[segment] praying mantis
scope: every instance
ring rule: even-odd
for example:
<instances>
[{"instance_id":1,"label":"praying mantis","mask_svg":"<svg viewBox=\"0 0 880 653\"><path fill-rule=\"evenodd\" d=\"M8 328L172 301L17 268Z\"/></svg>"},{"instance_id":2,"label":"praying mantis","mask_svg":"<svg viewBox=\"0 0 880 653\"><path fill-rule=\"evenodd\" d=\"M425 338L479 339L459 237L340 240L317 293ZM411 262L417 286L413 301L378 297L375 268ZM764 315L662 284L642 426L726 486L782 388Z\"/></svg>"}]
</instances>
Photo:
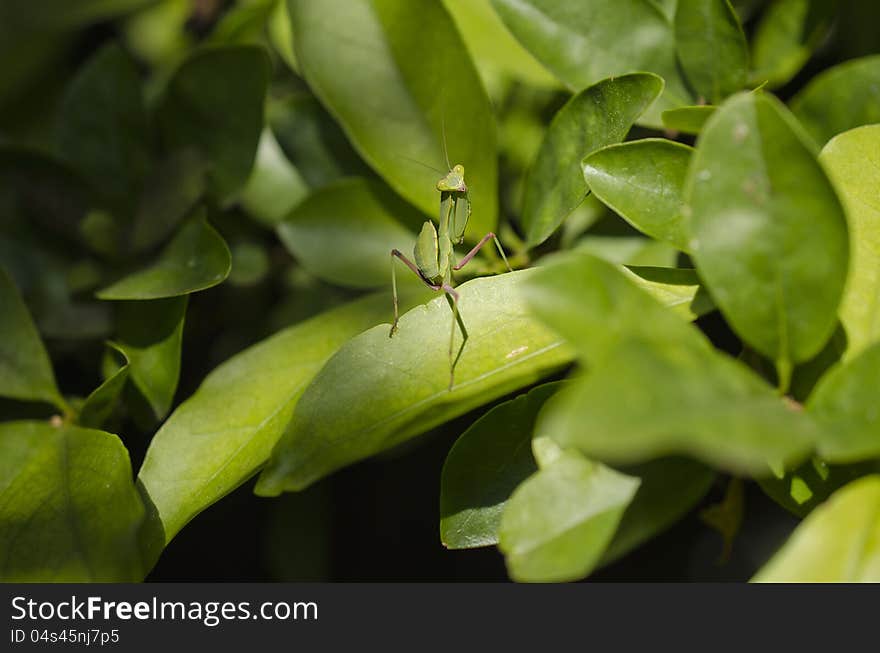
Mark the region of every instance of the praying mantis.
<instances>
[{"instance_id":1,"label":"praying mantis","mask_svg":"<svg viewBox=\"0 0 880 653\"><path fill-rule=\"evenodd\" d=\"M392 287L394 318L388 337L394 337L399 319L399 308L394 258L399 259L431 289L438 292L443 291L453 313L449 343L450 376L448 390L453 388L455 366L468 338L468 332L459 312L459 294L453 287L453 271L461 270L489 240L493 240L508 270L512 271L504 251L496 235L490 231L456 264L454 246L463 242L465 232L471 213L471 206L465 181L463 165L457 164L435 185L440 194L439 230L430 220L425 221L413 250L415 263L395 248L391 250ZM462 341L458 354L454 356L454 344L456 323L461 331Z\"/></svg>"}]
</instances>

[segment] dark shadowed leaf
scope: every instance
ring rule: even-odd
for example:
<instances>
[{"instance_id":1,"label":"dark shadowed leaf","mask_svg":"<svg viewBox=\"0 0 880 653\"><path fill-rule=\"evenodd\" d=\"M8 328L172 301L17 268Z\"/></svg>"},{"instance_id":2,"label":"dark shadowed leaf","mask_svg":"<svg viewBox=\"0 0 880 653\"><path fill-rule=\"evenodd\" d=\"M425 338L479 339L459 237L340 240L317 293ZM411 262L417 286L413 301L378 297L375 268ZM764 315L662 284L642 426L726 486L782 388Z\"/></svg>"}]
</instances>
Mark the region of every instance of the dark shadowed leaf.
<instances>
[{"instance_id":1,"label":"dark shadowed leaf","mask_svg":"<svg viewBox=\"0 0 880 653\"><path fill-rule=\"evenodd\" d=\"M880 122L880 54L844 62L821 73L812 79L791 101L791 109L813 138L821 145L836 135L859 126Z\"/></svg>"},{"instance_id":2,"label":"dark shadowed leaf","mask_svg":"<svg viewBox=\"0 0 880 653\"><path fill-rule=\"evenodd\" d=\"M144 574L136 534L146 512L133 483L128 453L117 437L108 433L68 425L55 427L43 422L8 422L0 425L0 552L0 579L6 582L140 582Z\"/></svg>"},{"instance_id":3,"label":"dark shadowed leaf","mask_svg":"<svg viewBox=\"0 0 880 653\"><path fill-rule=\"evenodd\" d=\"M59 153L77 169L117 207L125 211L131 210L150 165L152 153L147 117L142 96L139 73L134 63L118 45L110 44L97 52L78 73L71 83L60 107L60 119L56 137Z\"/></svg>"},{"instance_id":4,"label":"dark shadowed leaf","mask_svg":"<svg viewBox=\"0 0 880 653\"><path fill-rule=\"evenodd\" d=\"M663 79L651 74L637 73L604 80L580 92L558 111L547 131L541 147L529 173L524 193L522 223L529 245L535 246L547 239L570 213L582 202L588 191L580 166L583 157L604 146L621 141L638 118L659 96L663 88Z\"/></svg>"},{"instance_id":5,"label":"dark shadowed leaf","mask_svg":"<svg viewBox=\"0 0 880 653\"><path fill-rule=\"evenodd\" d=\"M188 296L156 300L126 302L119 305L117 316L117 335L114 345L128 358L130 378L151 407L157 419L163 418L170 409L179 379L183 328Z\"/></svg>"},{"instance_id":6,"label":"dark shadowed leaf","mask_svg":"<svg viewBox=\"0 0 880 653\"><path fill-rule=\"evenodd\" d=\"M168 150L193 147L209 162L208 176L210 189L220 202L227 202L247 182L256 153L263 123L263 106L269 77L269 62L265 50L257 45L206 47L190 55L175 72L163 94L158 109L157 120L164 144Z\"/></svg>"},{"instance_id":7,"label":"dark shadowed leaf","mask_svg":"<svg viewBox=\"0 0 880 653\"><path fill-rule=\"evenodd\" d=\"M253 170L246 186L242 192L240 199L241 204L250 215L268 227L274 227L284 219L296 205L306 197L308 190L306 183L301 174L286 157L270 129L266 128L262 134Z\"/></svg>"},{"instance_id":8,"label":"dark shadowed leaf","mask_svg":"<svg viewBox=\"0 0 880 653\"><path fill-rule=\"evenodd\" d=\"M28 310L12 281L4 269L0 266L0 396L26 400L43 401L54 404L63 409L66 405L56 385L50 360Z\"/></svg>"}]
</instances>

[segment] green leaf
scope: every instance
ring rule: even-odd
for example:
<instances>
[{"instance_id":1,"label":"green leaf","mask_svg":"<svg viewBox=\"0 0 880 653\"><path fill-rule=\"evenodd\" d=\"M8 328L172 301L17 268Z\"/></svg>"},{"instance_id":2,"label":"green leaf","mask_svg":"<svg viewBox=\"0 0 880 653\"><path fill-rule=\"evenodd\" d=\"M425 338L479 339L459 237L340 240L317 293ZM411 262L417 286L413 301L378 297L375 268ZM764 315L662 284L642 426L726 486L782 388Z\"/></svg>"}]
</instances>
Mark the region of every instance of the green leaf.
<instances>
[{"instance_id":1,"label":"green leaf","mask_svg":"<svg viewBox=\"0 0 880 653\"><path fill-rule=\"evenodd\" d=\"M798 73L827 34L835 8L834 4L820 0L775 0L766 10L757 26L752 40L751 57L753 70L750 77L754 84L766 82L773 88L781 86L789 81Z\"/></svg>"},{"instance_id":2,"label":"green leaf","mask_svg":"<svg viewBox=\"0 0 880 653\"><path fill-rule=\"evenodd\" d=\"M626 468L626 475L640 479L638 490L628 506L612 539L605 550L600 565L606 565L622 557L665 530L680 519L700 502L710 489L716 476L712 470L697 462L684 458L662 458L638 466Z\"/></svg>"},{"instance_id":3,"label":"green leaf","mask_svg":"<svg viewBox=\"0 0 880 653\"><path fill-rule=\"evenodd\" d=\"M128 452L116 436L104 432L67 425L56 428L44 422L8 422L0 425L0 577L5 582L139 582L144 576L137 540L138 530L146 513L133 482Z\"/></svg>"},{"instance_id":4,"label":"green leaf","mask_svg":"<svg viewBox=\"0 0 880 653\"><path fill-rule=\"evenodd\" d=\"M715 111L717 107L713 105L694 105L664 111L661 116L663 125L667 130L678 131L687 134L699 134L708 119Z\"/></svg>"},{"instance_id":5,"label":"green leaf","mask_svg":"<svg viewBox=\"0 0 880 653\"><path fill-rule=\"evenodd\" d=\"M819 454L830 462L854 462L880 457L880 407L877 396L877 389L880 385L880 342L876 342L845 362L833 368L822 378L810 397L806 408L823 427L818 446Z\"/></svg>"},{"instance_id":6,"label":"green leaf","mask_svg":"<svg viewBox=\"0 0 880 653\"><path fill-rule=\"evenodd\" d=\"M450 165L463 164L474 210L470 235L478 237L495 228L497 217L497 168L494 124L487 97L466 48L443 4L434 0L412 0L404 3L387 0L327 0L318 3L307 0L290 0L289 7L298 62L310 87L337 119L362 157L402 196L430 216L438 211L436 184L440 175L423 166L446 170L443 141L444 132Z\"/></svg>"},{"instance_id":7,"label":"green leaf","mask_svg":"<svg viewBox=\"0 0 880 653\"><path fill-rule=\"evenodd\" d=\"M443 545L454 550L492 545L498 543L498 529L505 504L516 487L537 469L531 450L533 427L538 412L546 400L560 387L560 383L547 383L493 408L470 426L455 443L445 461L441 476L440 507L440 534Z\"/></svg>"},{"instance_id":8,"label":"green leaf","mask_svg":"<svg viewBox=\"0 0 880 653\"><path fill-rule=\"evenodd\" d=\"M880 143L880 124L850 130L834 138L823 148L820 159L832 180L845 208L850 236L850 257L848 277L840 309L840 318L845 328L848 342L847 357L852 356L880 338L880 204L877 200L876 190L880 184L880 161L876 156Z\"/></svg>"},{"instance_id":9,"label":"green leaf","mask_svg":"<svg viewBox=\"0 0 880 653\"><path fill-rule=\"evenodd\" d=\"M253 217L268 227L274 227L284 219L296 205L300 203L307 194L308 189L305 181L300 173L285 156L271 130L266 127L261 137L256 160L250 179L241 194L240 201L245 210Z\"/></svg>"},{"instance_id":10,"label":"green leaf","mask_svg":"<svg viewBox=\"0 0 880 653\"><path fill-rule=\"evenodd\" d=\"M639 485L639 480L589 460L574 452L564 451L559 457L525 481L513 494L504 508L499 531L499 547L505 555L508 572L514 580L529 582L554 582L576 580L588 575L597 564L618 526Z\"/></svg>"},{"instance_id":11,"label":"green leaf","mask_svg":"<svg viewBox=\"0 0 880 653\"><path fill-rule=\"evenodd\" d=\"M389 325L376 326L348 342L328 362L302 396L293 419L258 482L257 492L262 495L276 495L285 490L300 490L333 471L398 444L485 403L534 382L570 362L572 353L557 337L530 317L519 295L520 286L533 272L525 270L494 277L475 279L458 287L460 313L470 336L456 364L454 386L450 391L450 329L453 325L452 310L443 296L402 315L396 335L389 339ZM461 336L455 327L455 351L461 347Z\"/></svg>"},{"instance_id":12,"label":"green leaf","mask_svg":"<svg viewBox=\"0 0 880 653\"><path fill-rule=\"evenodd\" d=\"M700 97L712 103L718 103L745 85L748 71L748 47L739 19L727 0L678 0L674 23L676 47L679 60L689 83Z\"/></svg>"},{"instance_id":13,"label":"green leaf","mask_svg":"<svg viewBox=\"0 0 880 653\"><path fill-rule=\"evenodd\" d=\"M834 136L856 127L880 122L880 55L846 61L824 71L812 79L791 101L791 109L814 139L820 144L824 144Z\"/></svg>"},{"instance_id":14,"label":"green leaf","mask_svg":"<svg viewBox=\"0 0 880 653\"><path fill-rule=\"evenodd\" d=\"M151 163L152 156L147 117L141 90L139 74L135 64L119 46L111 43L97 52L80 70L69 86L60 108L60 118L56 138L59 152L117 207L124 211L130 211Z\"/></svg>"},{"instance_id":15,"label":"green leaf","mask_svg":"<svg viewBox=\"0 0 880 653\"><path fill-rule=\"evenodd\" d=\"M541 413L536 431L550 435L560 446L576 448L584 454L612 464L636 464L662 455L687 454L732 472L766 475L772 465L796 463L807 455L816 436L812 421L789 408L768 385L742 364L716 351L699 331L637 287L611 264L588 256L565 257L541 269L523 289L529 304L537 316L567 338L588 365L588 372L569 387L560 391Z\"/></svg>"},{"instance_id":16,"label":"green leaf","mask_svg":"<svg viewBox=\"0 0 880 653\"><path fill-rule=\"evenodd\" d=\"M117 338L113 345L129 360L130 378L151 407L157 419L164 418L171 406L179 379L183 329L188 296L148 301L125 302L119 305L117 315Z\"/></svg>"},{"instance_id":17,"label":"green leaf","mask_svg":"<svg viewBox=\"0 0 880 653\"><path fill-rule=\"evenodd\" d=\"M736 333L755 349L777 363L782 387L786 390L792 364L805 361L820 351L832 334L837 324L836 313L846 277L848 260L848 239L845 215L832 186L816 158L813 146L784 106L770 96L743 92L719 107L702 132L690 167L687 194L690 212L691 247L700 275L715 301Z\"/></svg>"},{"instance_id":18,"label":"green leaf","mask_svg":"<svg viewBox=\"0 0 880 653\"><path fill-rule=\"evenodd\" d=\"M0 396L24 400L42 401L54 404L63 410L66 405L57 387L50 360L28 310L11 279L4 269L0 266Z\"/></svg>"},{"instance_id":19,"label":"green leaf","mask_svg":"<svg viewBox=\"0 0 880 653\"><path fill-rule=\"evenodd\" d=\"M752 580L758 582L880 582L880 475L871 475L852 482L834 494L826 503L814 510L795 531L786 543Z\"/></svg>"},{"instance_id":20,"label":"green leaf","mask_svg":"<svg viewBox=\"0 0 880 653\"><path fill-rule=\"evenodd\" d=\"M206 289L221 283L228 276L231 266L231 256L226 243L202 215L198 214L181 227L175 236L150 266L138 272L133 273L96 293L97 298L108 300L147 300L180 296Z\"/></svg>"},{"instance_id":21,"label":"green leaf","mask_svg":"<svg viewBox=\"0 0 880 653\"><path fill-rule=\"evenodd\" d=\"M265 50L258 46L242 45L206 47L193 53L182 63L168 83L157 109L157 121L165 146L169 149L192 147L199 151L210 164L208 176L211 191L222 202L227 202L247 181L254 161L263 124L263 105L268 83L269 65Z\"/></svg>"},{"instance_id":22,"label":"green leaf","mask_svg":"<svg viewBox=\"0 0 880 653\"><path fill-rule=\"evenodd\" d=\"M80 410L76 420L78 425L88 428L99 428L110 416L117 404L128 378L130 369L128 359L122 350L115 350L125 359L125 363L119 367L97 388L86 398Z\"/></svg>"},{"instance_id":23,"label":"green leaf","mask_svg":"<svg viewBox=\"0 0 880 653\"><path fill-rule=\"evenodd\" d=\"M654 74L635 73L601 81L577 94L559 110L551 123L528 177L524 193L522 221L529 246L535 246L546 240L584 199L588 191L579 165L583 157L604 146L621 141L638 118L659 96L663 88L663 80Z\"/></svg>"},{"instance_id":24,"label":"green leaf","mask_svg":"<svg viewBox=\"0 0 880 653\"><path fill-rule=\"evenodd\" d=\"M508 31L491 5L490 0L443 0L460 31L463 40L481 70L485 68L498 71L511 78L538 87L558 87L558 82ZM487 80L487 73L482 77Z\"/></svg>"},{"instance_id":25,"label":"green leaf","mask_svg":"<svg viewBox=\"0 0 880 653\"><path fill-rule=\"evenodd\" d=\"M336 350L351 337L389 316L391 312L391 293L377 293L355 301L288 328L232 357L209 374L195 393L178 407L153 438L138 476L158 512L168 542L193 517L240 485L263 465L288 422L299 397L312 378ZM427 291L401 296L404 307L424 299Z\"/></svg>"},{"instance_id":26,"label":"green leaf","mask_svg":"<svg viewBox=\"0 0 880 653\"><path fill-rule=\"evenodd\" d=\"M131 247L138 251L147 250L159 244L171 235L188 214L192 211L205 191L206 185L207 162L195 149L188 148L175 151L160 161L144 184L144 189L137 207L131 234Z\"/></svg>"},{"instance_id":27,"label":"green leaf","mask_svg":"<svg viewBox=\"0 0 880 653\"><path fill-rule=\"evenodd\" d=\"M642 116L641 123L660 126L660 112L692 101L676 61L675 42L672 23L657 6L647 0L593 0L589 2L572 2L568 0L493 0L493 4L504 22L517 39L540 61L571 89L581 90L603 79L635 71L655 72L666 81L663 96Z\"/></svg>"},{"instance_id":28,"label":"green leaf","mask_svg":"<svg viewBox=\"0 0 880 653\"><path fill-rule=\"evenodd\" d=\"M313 193L298 205L277 228L280 239L303 267L316 276L329 282L351 287L367 287L386 286L390 283L391 267L390 250L395 247L409 255L416 236L401 225L400 220L410 223L419 222L419 213L379 182L360 179L345 179L331 184Z\"/></svg>"},{"instance_id":29,"label":"green leaf","mask_svg":"<svg viewBox=\"0 0 880 653\"><path fill-rule=\"evenodd\" d=\"M590 190L610 208L642 232L656 239L668 242L682 251L688 251L688 236L683 214L684 199L683 192L689 162L693 151L690 147L664 139L645 139L606 147L586 157L583 162L583 173Z\"/></svg>"},{"instance_id":30,"label":"green leaf","mask_svg":"<svg viewBox=\"0 0 880 653\"><path fill-rule=\"evenodd\" d=\"M711 299L699 284L699 280L694 269L642 266L632 266L620 268L631 281L654 296L659 302L691 322L715 309Z\"/></svg>"},{"instance_id":31,"label":"green leaf","mask_svg":"<svg viewBox=\"0 0 880 653\"><path fill-rule=\"evenodd\" d=\"M578 253L587 253L610 262L623 265L652 266L663 269L669 269L676 264L679 252L673 247L667 243L640 236L615 236L587 234L576 242L572 250Z\"/></svg>"}]
</instances>

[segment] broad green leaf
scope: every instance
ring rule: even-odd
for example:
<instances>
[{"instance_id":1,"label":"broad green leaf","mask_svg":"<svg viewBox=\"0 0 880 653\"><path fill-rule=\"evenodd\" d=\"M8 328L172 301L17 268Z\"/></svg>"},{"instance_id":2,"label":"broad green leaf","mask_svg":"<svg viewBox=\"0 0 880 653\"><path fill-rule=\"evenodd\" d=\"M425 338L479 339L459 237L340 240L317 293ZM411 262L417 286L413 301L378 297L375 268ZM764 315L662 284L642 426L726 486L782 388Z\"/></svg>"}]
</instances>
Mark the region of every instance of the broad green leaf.
<instances>
[{"instance_id":1,"label":"broad green leaf","mask_svg":"<svg viewBox=\"0 0 880 653\"><path fill-rule=\"evenodd\" d=\"M767 8L756 28L752 41L751 53L752 71L750 77L754 84L767 82L772 89L788 82L798 73L827 34L835 4L820 0L776 0Z\"/></svg>"},{"instance_id":2,"label":"broad green leaf","mask_svg":"<svg viewBox=\"0 0 880 653\"><path fill-rule=\"evenodd\" d=\"M293 45L293 38L286 0L278 0L271 15L267 26L269 38L275 50L291 70L300 75L299 66Z\"/></svg>"},{"instance_id":3,"label":"broad green leaf","mask_svg":"<svg viewBox=\"0 0 880 653\"><path fill-rule=\"evenodd\" d=\"M562 257L557 263L540 269L524 288L528 302L537 316L558 331L575 347L588 366L588 372L569 387L560 391L543 410L535 431L549 435L565 448L577 448L584 454L612 464L635 464L660 456L680 454L689 455L733 472L766 475L772 465L796 463L807 455L816 436L814 424L802 414L789 408L766 383L742 364L717 351L699 331L637 287L615 267L594 257Z\"/></svg>"},{"instance_id":4,"label":"broad green leaf","mask_svg":"<svg viewBox=\"0 0 880 653\"><path fill-rule=\"evenodd\" d=\"M377 293L342 306L290 327L232 357L209 374L196 392L179 406L155 435L138 476L147 494L155 505L164 529L166 543L196 515L243 483L265 463L275 443L283 431L303 390L332 354L351 337L391 315L391 293ZM427 292L401 296L404 307L423 300Z\"/></svg>"},{"instance_id":5,"label":"broad green leaf","mask_svg":"<svg viewBox=\"0 0 880 653\"><path fill-rule=\"evenodd\" d=\"M654 74L634 73L602 81L580 92L558 111L546 133L544 140L529 173L524 193L522 223L529 246L535 246L546 240L584 199L588 190L579 165L583 157L604 146L621 141L638 118L659 96L663 88L663 80Z\"/></svg>"},{"instance_id":6,"label":"broad green leaf","mask_svg":"<svg viewBox=\"0 0 880 653\"><path fill-rule=\"evenodd\" d=\"M845 328L848 342L847 356L852 356L880 338L880 203L876 191L880 184L880 158L876 155L880 149L880 125L872 125L851 130L835 137L823 148L820 159L832 180L845 208L850 236L850 257L848 277L840 309L840 318Z\"/></svg>"},{"instance_id":7,"label":"broad green leaf","mask_svg":"<svg viewBox=\"0 0 880 653\"><path fill-rule=\"evenodd\" d=\"M818 445L818 453L829 462L855 462L880 457L880 405L876 391L880 385L880 342L876 342L831 370L822 378L810 397L806 407L823 428Z\"/></svg>"},{"instance_id":8,"label":"broad green leaf","mask_svg":"<svg viewBox=\"0 0 880 653\"><path fill-rule=\"evenodd\" d=\"M838 491L824 504L815 509L795 531L786 543L752 580L756 582L832 582L841 583L864 582L880 582L880 475L870 475L853 482Z\"/></svg>"},{"instance_id":9,"label":"broad green leaf","mask_svg":"<svg viewBox=\"0 0 880 653\"><path fill-rule=\"evenodd\" d=\"M790 512L802 518L806 516L817 506L828 499L831 494L844 485L871 472L880 471L880 463L875 462L846 465L830 465L815 456L780 477L775 475L757 480L762 489L773 500Z\"/></svg>"},{"instance_id":10,"label":"broad green leaf","mask_svg":"<svg viewBox=\"0 0 880 653\"><path fill-rule=\"evenodd\" d=\"M517 39L540 61L571 89L581 90L603 79L635 71L655 72L666 81L663 96L641 117L641 123L660 126L660 114L663 110L693 102L676 62L674 30L671 22L659 7L648 0L593 0L589 2L572 2L568 0L493 0L493 4L504 22Z\"/></svg>"},{"instance_id":11,"label":"broad green leaf","mask_svg":"<svg viewBox=\"0 0 880 653\"><path fill-rule=\"evenodd\" d=\"M257 45L207 47L192 53L180 66L169 81L158 106L157 121L165 145L169 150L191 147L199 151L209 163L208 178L211 191L222 202L228 202L248 179L257 150L263 123L263 107L269 76L269 62L265 50Z\"/></svg>"},{"instance_id":12,"label":"broad green leaf","mask_svg":"<svg viewBox=\"0 0 880 653\"><path fill-rule=\"evenodd\" d=\"M139 582L144 576L136 535L146 513L133 482L128 452L116 436L109 433L67 425L55 428L46 422L23 422L0 423L0 580L7 582Z\"/></svg>"},{"instance_id":13,"label":"broad green leaf","mask_svg":"<svg viewBox=\"0 0 880 653\"><path fill-rule=\"evenodd\" d=\"M675 37L678 59L691 86L701 98L715 104L742 88L746 83L748 68L748 49L746 39L736 14L727 0L678 0L674 22L675 28Z\"/></svg>"},{"instance_id":14,"label":"broad green leaf","mask_svg":"<svg viewBox=\"0 0 880 653\"><path fill-rule=\"evenodd\" d=\"M699 134L709 117L713 114L717 107L713 105L695 105L668 110L663 112L662 117L663 126L669 130L678 131L687 134Z\"/></svg>"},{"instance_id":15,"label":"broad green leaf","mask_svg":"<svg viewBox=\"0 0 880 653\"><path fill-rule=\"evenodd\" d=\"M302 201L277 227L278 235L285 246L304 268L316 276L329 282L352 287L368 287L387 286L391 281L391 249L396 248L409 256L416 236L402 226L400 220L411 223L419 220L417 212L379 182L360 179L344 179L319 189ZM399 271L407 275L412 274L401 266Z\"/></svg>"},{"instance_id":16,"label":"broad green leaf","mask_svg":"<svg viewBox=\"0 0 880 653\"><path fill-rule=\"evenodd\" d=\"M714 310L715 306L708 295L699 284L699 279L693 269L643 266L632 265L621 269L631 281L654 296L660 303L691 321Z\"/></svg>"},{"instance_id":17,"label":"broad green leaf","mask_svg":"<svg viewBox=\"0 0 880 653\"><path fill-rule=\"evenodd\" d=\"M548 383L540 386L492 409L471 425L456 442L447 456L441 476L440 505L440 535L444 546L453 549L471 548L496 544L498 540L498 529L505 503L516 487L537 469L530 447L535 419L544 402L559 388L560 383Z\"/></svg>"},{"instance_id":18,"label":"broad green leaf","mask_svg":"<svg viewBox=\"0 0 880 653\"><path fill-rule=\"evenodd\" d=\"M470 337L463 346L456 326L454 351L462 350L455 368L454 385L450 391L450 329L454 327L452 312L445 297L439 297L402 315L395 336L389 339L389 325L378 325L348 342L328 362L302 396L292 420L258 483L257 492L262 495L276 495L283 491L302 489L333 471L398 444L485 403L534 382L570 362L572 353L553 332L531 319L518 291L533 271L525 270L493 277L475 279L458 287L460 313Z\"/></svg>"},{"instance_id":19,"label":"broad green leaf","mask_svg":"<svg viewBox=\"0 0 880 653\"><path fill-rule=\"evenodd\" d=\"M822 72L811 80L791 101L791 109L810 134L821 146L836 135L862 125L880 123L880 55L847 61Z\"/></svg>"},{"instance_id":20,"label":"broad green leaf","mask_svg":"<svg viewBox=\"0 0 880 653\"><path fill-rule=\"evenodd\" d=\"M148 301L123 302L118 306L117 319L117 338L113 344L129 361L129 374L133 383L150 405L157 419L162 419L170 409L179 379L183 329L188 297L184 296Z\"/></svg>"},{"instance_id":21,"label":"broad green leaf","mask_svg":"<svg viewBox=\"0 0 880 653\"><path fill-rule=\"evenodd\" d=\"M97 52L76 75L68 88L59 112L60 119L56 137L59 153L77 169L117 207L124 211L130 211L151 163L151 147L147 116L141 92L139 73L134 63L118 45L110 44Z\"/></svg>"},{"instance_id":22,"label":"broad green leaf","mask_svg":"<svg viewBox=\"0 0 880 653\"><path fill-rule=\"evenodd\" d=\"M277 0L249 0L248 2L235 4L230 10L224 13L211 32L208 42L219 44L238 44L251 43L258 44L263 41L265 28L269 18L278 3Z\"/></svg>"},{"instance_id":23,"label":"broad green leaf","mask_svg":"<svg viewBox=\"0 0 880 653\"><path fill-rule=\"evenodd\" d=\"M814 147L782 103L765 94L743 93L724 103L708 122L701 135L689 169L686 195L690 210L691 251L706 287L736 333L755 349L777 363L782 387L787 389L792 364L805 361L820 351L838 324L836 313L847 274L848 239L845 215L829 179L816 158Z\"/></svg>"},{"instance_id":24,"label":"broad green leaf","mask_svg":"<svg viewBox=\"0 0 880 653\"><path fill-rule=\"evenodd\" d=\"M443 4L434 0L398 2L391 0L290 0L288 7L293 28L297 60L311 88L340 123L359 153L397 192L424 212L434 216L438 209L436 185L439 175L423 166L448 170L444 155L444 133L450 165L463 164L474 211L469 231L472 240L495 228L497 217L497 168L494 124L488 99L465 46Z\"/></svg>"},{"instance_id":25,"label":"broad green leaf","mask_svg":"<svg viewBox=\"0 0 880 653\"><path fill-rule=\"evenodd\" d=\"M9 26L14 31L21 30L49 32L59 30L73 30L95 22L106 21L148 5L153 0L78 0L74 3L63 0L4 0L0 9L0 22L4 27Z\"/></svg>"},{"instance_id":26,"label":"broad green leaf","mask_svg":"<svg viewBox=\"0 0 880 653\"><path fill-rule=\"evenodd\" d=\"M551 463L526 480L514 493L505 505L499 529L499 547L504 554L509 574L514 580L528 582L555 582L576 580L588 575L598 563L639 486L639 480L589 460L574 452L565 451Z\"/></svg>"},{"instance_id":27,"label":"broad green leaf","mask_svg":"<svg viewBox=\"0 0 880 653\"><path fill-rule=\"evenodd\" d=\"M4 269L0 266L0 396L51 403L63 409L66 405L57 388L50 360L28 310L11 279Z\"/></svg>"},{"instance_id":28,"label":"broad green leaf","mask_svg":"<svg viewBox=\"0 0 880 653\"><path fill-rule=\"evenodd\" d=\"M120 366L98 387L87 397L79 411L76 421L78 425L88 428L99 428L110 416L117 404L128 378L130 369L128 360L123 350L117 350L125 360L124 364Z\"/></svg>"},{"instance_id":29,"label":"broad green leaf","mask_svg":"<svg viewBox=\"0 0 880 653\"><path fill-rule=\"evenodd\" d=\"M688 236L683 214L684 201L683 192L689 162L693 151L690 147L664 139L645 139L606 147L586 157L582 164L584 177L590 190L609 207L639 230L656 239L668 242L683 251L688 251Z\"/></svg>"},{"instance_id":30,"label":"broad green leaf","mask_svg":"<svg viewBox=\"0 0 880 653\"><path fill-rule=\"evenodd\" d=\"M192 147L178 150L161 159L144 183L144 189L137 207L131 233L131 247L139 251L149 249L161 243L173 233L184 219L194 208L205 191L206 185L207 161Z\"/></svg>"},{"instance_id":31,"label":"broad green leaf","mask_svg":"<svg viewBox=\"0 0 880 653\"><path fill-rule=\"evenodd\" d=\"M308 193L307 185L301 174L285 156L270 129L265 128L261 137L256 160L249 180L241 194L240 203L250 215L268 227L274 227L284 219L290 212Z\"/></svg>"},{"instance_id":32,"label":"broad green leaf","mask_svg":"<svg viewBox=\"0 0 880 653\"><path fill-rule=\"evenodd\" d=\"M669 244L641 236L615 236L587 234L576 242L572 249L578 253L587 253L612 263L623 265L650 266L669 269L676 264L679 252Z\"/></svg>"},{"instance_id":33,"label":"broad green leaf","mask_svg":"<svg viewBox=\"0 0 880 653\"><path fill-rule=\"evenodd\" d=\"M481 70L485 67L497 70L510 77L538 87L558 87L558 82L509 32L492 7L490 0L442 0L460 31L463 40Z\"/></svg>"},{"instance_id":34,"label":"broad green leaf","mask_svg":"<svg viewBox=\"0 0 880 653\"><path fill-rule=\"evenodd\" d=\"M700 502L710 489L716 476L712 470L702 464L686 458L662 458L637 466L624 469L627 475L641 480L638 489L627 508L613 537L604 552L600 564L606 565L622 557L665 530L680 519Z\"/></svg>"},{"instance_id":35,"label":"broad green leaf","mask_svg":"<svg viewBox=\"0 0 880 653\"><path fill-rule=\"evenodd\" d=\"M151 265L141 271L133 273L96 293L97 298L108 300L147 300L180 296L206 289L221 283L229 274L231 263L231 255L223 239L202 215L197 215L184 224Z\"/></svg>"}]
</instances>

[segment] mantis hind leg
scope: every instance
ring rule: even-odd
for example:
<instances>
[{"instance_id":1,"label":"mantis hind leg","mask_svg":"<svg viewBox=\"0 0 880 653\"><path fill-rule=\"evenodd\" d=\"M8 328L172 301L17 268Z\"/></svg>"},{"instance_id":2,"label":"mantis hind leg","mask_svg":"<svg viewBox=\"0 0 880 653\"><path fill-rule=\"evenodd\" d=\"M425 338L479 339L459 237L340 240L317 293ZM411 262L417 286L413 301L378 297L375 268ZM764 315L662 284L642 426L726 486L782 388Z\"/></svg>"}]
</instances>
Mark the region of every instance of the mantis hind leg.
<instances>
[{"instance_id":1,"label":"mantis hind leg","mask_svg":"<svg viewBox=\"0 0 880 653\"><path fill-rule=\"evenodd\" d=\"M455 368L463 352L468 337L468 333L460 314L458 307L459 294L448 284L443 284L442 289L446 294L446 298L453 312L454 319L452 320L450 333L449 348L448 352L449 356L450 372L449 384L448 389L452 390L454 383L454 376ZM456 354L455 352L454 343L456 324L462 333L462 342Z\"/></svg>"},{"instance_id":2,"label":"mantis hind leg","mask_svg":"<svg viewBox=\"0 0 880 653\"><path fill-rule=\"evenodd\" d=\"M441 285L432 284L427 281L417 266L397 249L392 249L390 253L391 259L392 283L392 289L394 317L389 334L391 338L396 332L399 319L399 305L396 278L396 270L393 259L397 258L410 268L422 281L426 285L433 290L437 291L441 290Z\"/></svg>"}]
</instances>

